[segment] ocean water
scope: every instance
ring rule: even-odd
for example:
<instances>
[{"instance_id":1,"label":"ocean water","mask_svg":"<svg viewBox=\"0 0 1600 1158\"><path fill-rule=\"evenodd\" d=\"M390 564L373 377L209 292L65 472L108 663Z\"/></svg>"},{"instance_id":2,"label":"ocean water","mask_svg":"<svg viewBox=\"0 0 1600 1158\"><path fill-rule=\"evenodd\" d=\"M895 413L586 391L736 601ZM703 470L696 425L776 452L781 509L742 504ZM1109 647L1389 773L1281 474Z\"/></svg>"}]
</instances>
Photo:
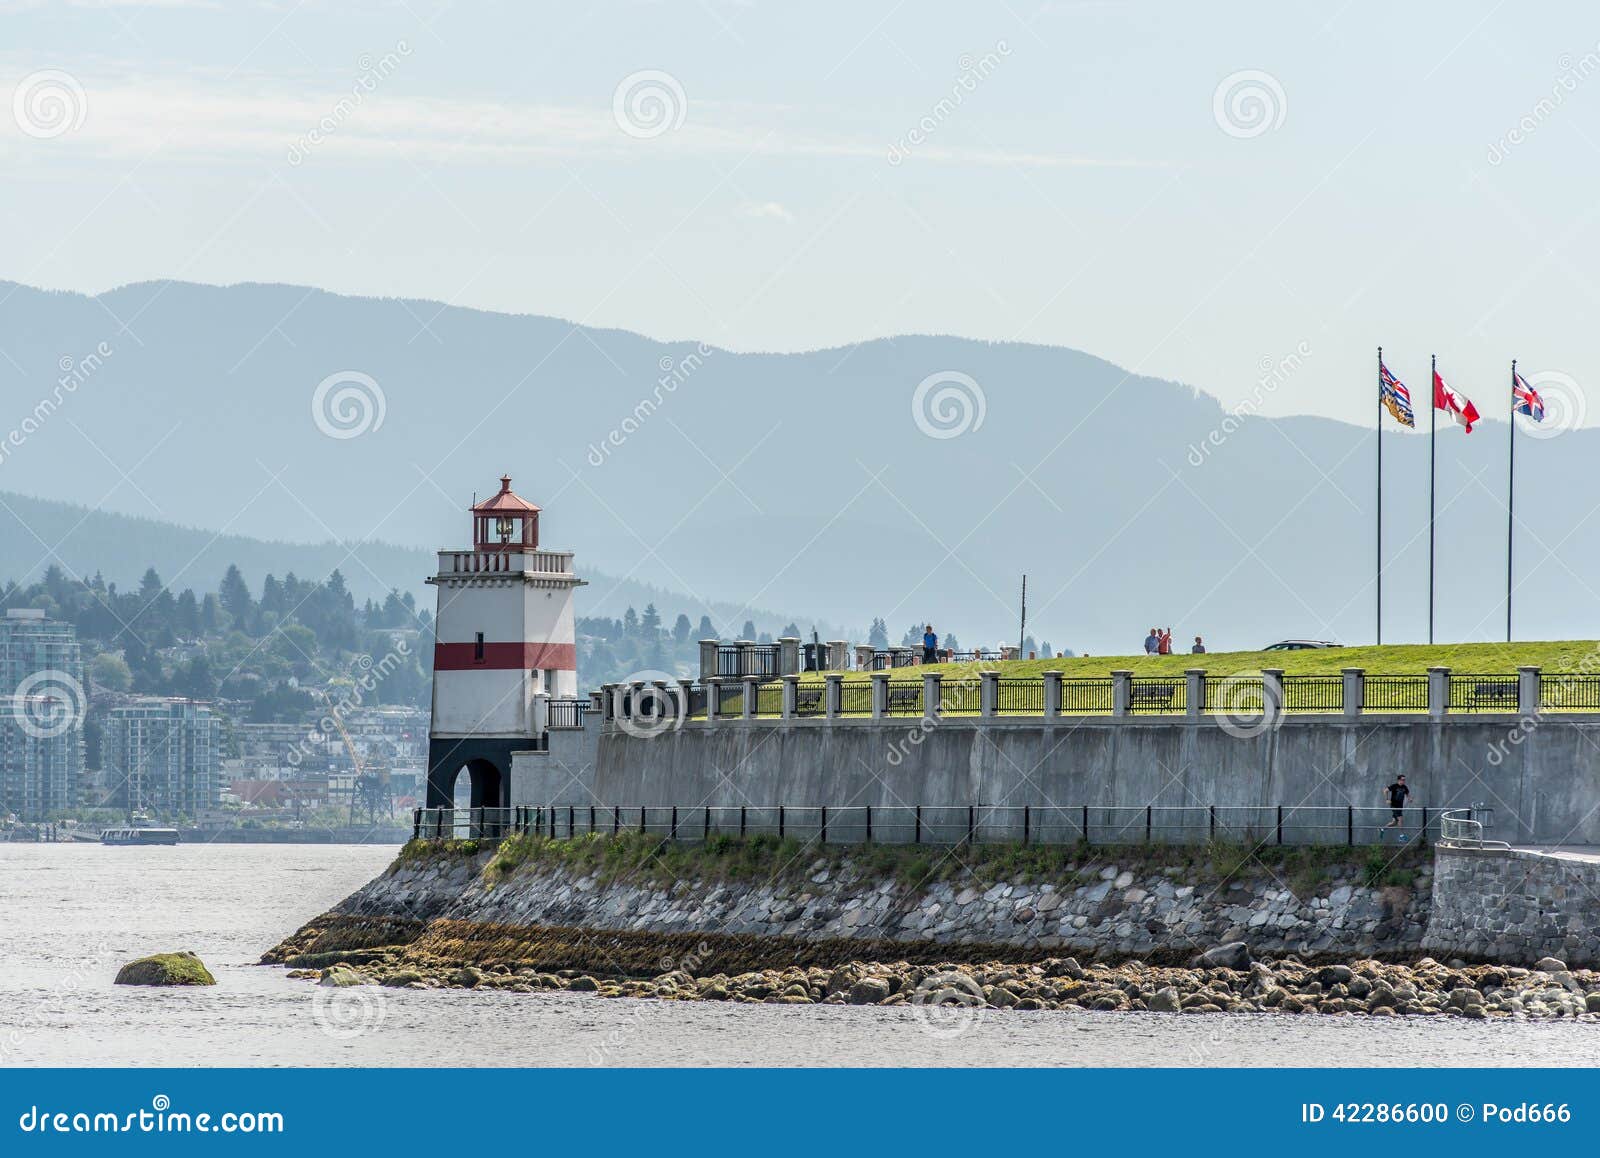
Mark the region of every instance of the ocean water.
<instances>
[{"instance_id":1,"label":"ocean water","mask_svg":"<svg viewBox=\"0 0 1600 1158\"><path fill-rule=\"evenodd\" d=\"M920 1010L604 1000L588 995L324 988L254 964L263 950L382 870L393 847L184 845L168 848L106 848L96 845L0 844L0 1064L155 1066L272 1065L922 1065L1206 1066L1367 1065L1600 1065L1600 1023L1482 1022L1270 1015L1191 1015L988 1011L934 1023ZM191 948L210 965L219 983L207 989L150 989L112 985L118 966L137 955Z\"/></svg>"}]
</instances>

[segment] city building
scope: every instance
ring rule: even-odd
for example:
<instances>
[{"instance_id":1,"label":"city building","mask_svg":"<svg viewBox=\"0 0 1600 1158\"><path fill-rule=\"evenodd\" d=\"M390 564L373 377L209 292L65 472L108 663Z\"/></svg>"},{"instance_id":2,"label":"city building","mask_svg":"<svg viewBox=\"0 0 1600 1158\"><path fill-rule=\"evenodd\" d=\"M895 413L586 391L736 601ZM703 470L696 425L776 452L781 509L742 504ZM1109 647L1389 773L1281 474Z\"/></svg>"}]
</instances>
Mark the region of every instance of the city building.
<instances>
[{"instance_id":1,"label":"city building","mask_svg":"<svg viewBox=\"0 0 1600 1158\"><path fill-rule=\"evenodd\" d=\"M221 721L208 704L177 698L151 698L113 709L105 715L102 745L102 764L112 803L130 811L148 810L163 818L194 817L221 801Z\"/></svg>"},{"instance_id":2,"label":"city building","mask_svg":"<svg viewBox=\"0 0 1600 1158\"><path fill-rule=\"evenodd\" d=\"M0 808L26 821L40 821L78 804L84 763L82 724L86 703L80 647L73 624L48 618L42 609L13 608L0 617Z\"/></svg>"}]
</instances>

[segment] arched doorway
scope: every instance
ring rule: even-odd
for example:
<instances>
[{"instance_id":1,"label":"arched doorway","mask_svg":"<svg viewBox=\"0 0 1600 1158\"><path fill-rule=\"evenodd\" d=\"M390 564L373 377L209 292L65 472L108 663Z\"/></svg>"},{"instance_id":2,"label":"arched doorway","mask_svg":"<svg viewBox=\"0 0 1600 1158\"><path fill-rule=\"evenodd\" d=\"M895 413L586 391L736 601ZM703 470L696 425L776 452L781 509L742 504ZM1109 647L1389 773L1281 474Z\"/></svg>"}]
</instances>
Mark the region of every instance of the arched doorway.
<instances>
[{"instance_id":1,"label":"arched doorway","mask_svg":"<svg viewBox=\"0 0 1600 1158\"><path fill-rule=\"evenodd\" d=\"M499 768L486 759L476 758L458 768L450 792L451 801L456 807L493 808L502 807L502 774Z\"/></svg>"},{"instance_id":2,"label":"arched doorway","mask_svg":"<svg viewBox=\"0 0 1600 1158\"><path fill-rule=\"evenodd\" d=\"M457 808L457 790L464 789L461 807L482 808L504 808L510 806L510 778L512 744L506 741L454 740L438 738L431 741L426 800L427 808Z\"/></svg>"}]
</instances>

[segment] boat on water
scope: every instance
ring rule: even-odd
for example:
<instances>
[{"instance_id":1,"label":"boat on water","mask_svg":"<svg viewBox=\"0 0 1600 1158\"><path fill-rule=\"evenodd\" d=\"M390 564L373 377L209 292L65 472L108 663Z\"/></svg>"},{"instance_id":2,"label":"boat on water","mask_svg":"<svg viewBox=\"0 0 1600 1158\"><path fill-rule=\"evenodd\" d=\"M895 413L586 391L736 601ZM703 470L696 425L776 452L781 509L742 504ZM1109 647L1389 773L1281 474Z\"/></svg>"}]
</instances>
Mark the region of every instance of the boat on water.
<instances>
[{"instance_id":1,"label":"boat on water","mask_svg":"<svg viewBox=\"0 0 1600 1158\"><path fill-rule=\"evenodd\" d=\"M132 826L128 827L110 828L102 830L100 838L102 844L119 846L136 845L174 845L179 843L179 831L175 828L165 827Z\"/></svg>"}]
</instances>

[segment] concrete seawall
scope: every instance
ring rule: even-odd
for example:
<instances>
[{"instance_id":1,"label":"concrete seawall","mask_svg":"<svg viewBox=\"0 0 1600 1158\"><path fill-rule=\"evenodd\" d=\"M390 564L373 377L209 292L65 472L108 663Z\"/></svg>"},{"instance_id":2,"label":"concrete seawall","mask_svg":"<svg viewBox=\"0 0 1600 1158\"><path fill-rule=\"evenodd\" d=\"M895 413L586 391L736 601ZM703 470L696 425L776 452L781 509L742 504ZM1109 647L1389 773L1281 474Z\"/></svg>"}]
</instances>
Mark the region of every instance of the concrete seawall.
<instances>
[{"instance_id":1,"label":"concrete seawall","mask_svg":"<svg viewBox=\"0 0 1600 1158\"><path fill-rule=\"evenodd\" d=\"M553 738L551 753L518 753L514 767L515 800L529 804L672 805L969 806L1264 807L1383 808L1382 787L1404 772L1413 790L1411 805L1436 810L1486 803L1494 809L1496 836L1515 843L1600 844L1600 812L1591 805L1600 789L1600 721L1543 718L1530 730L1513 717L1290 717L1258 735L1241 738L1206 720L1116 718L1063 720L949 718L927 726L920 720L779 720L696 722L641 738L595 720L584 731ZM1206 840L1209 834L1175 823L1151 833L1158 842ZM1323 843L1342 839L1343 820L1329 818Z\"/></svg>"}]
</instances>

